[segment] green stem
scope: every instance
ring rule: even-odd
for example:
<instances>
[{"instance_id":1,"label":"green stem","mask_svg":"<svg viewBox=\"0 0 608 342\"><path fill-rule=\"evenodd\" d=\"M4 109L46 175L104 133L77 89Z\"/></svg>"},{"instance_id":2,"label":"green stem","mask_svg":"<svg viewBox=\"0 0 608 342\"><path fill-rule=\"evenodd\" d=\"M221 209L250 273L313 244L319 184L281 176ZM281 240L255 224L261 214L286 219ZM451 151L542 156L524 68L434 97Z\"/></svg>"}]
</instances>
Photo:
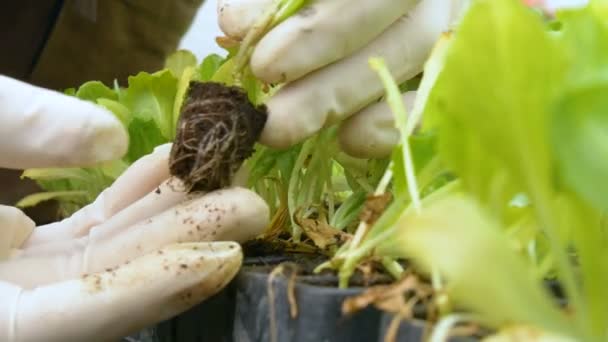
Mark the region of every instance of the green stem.
<instances>
[{"instance_id":1,"label":"green stem","mask_svg":"<svg viewBox=\"0 0 608 342\"><path fill-rule=\"evenodd\" d=\"M233 73L234 80L236 85L242 85L242 79L243 71L248 63L255 48L255 44L270 30L296 12L308 1L304 0L275 0L253 25L246 35L235 58L235 63Z\"/></svg>"},{"instance_id":2,"label":"green stem","mask_svg":"<svg viewBox=\"0 0 608 342\"><path fill-rule=\"evenodd\" d=\"M235 62L233 72L233 76L235 85L241 86L242 84L243 71L249 61L254 49L254 45L258 42L268 29L275 15L279 9L280 2L275 1L254 24L247 33L243 41L235 58Z\"/></svg>"},{"instance_id":3,"label":"green stem","mask_svg":"<svg viewBox=\"0 0 608 342\"><path fill-rule=\"evenodd\" d=\"M359 261L368 255L375 249L385 243L389 246L394 241L395 231L398 227L394 224L404 215L408 215L412 207L408 207L408 202L402 198L397 198L391 204L366 235L365 238L357 248L352 249L343 246L344 250L336 254L334 259L343 260L339 273L340 283L340 287L344 288L348 286L348 281ZM460 181L453 181L424 198L423 202L427 205L452 193L459 190ZM378 250L378 255L388 255Z\"/></svg>"},{"instance_id":4,"label":"green stem","mask_svg":"<svg viewBox=\"0 0 608 342\"><path fill-rule=\"evenodd\" d=\"M345 252L343 256L344 258L344 262L339 272L339 284L340 288L344 288L348 287L348 282L356 267L360 260L371 253L374 247L381 243L384 240L392 238L393 230L389 229L371 239L363 241L359 248Z\"/></svg>"},{"instance_id":5,"label":"green stem","mask_svg":"<svg viewBox=\"0 0 608 342\"><path fill-rule=\"evenodd\" d=\"M587 324L588 322L586 307L579 292L572 266L561 242L558 234L559 228L559 223L554 217L548 204L553 202L549 190L540 187L546 182L542 181L529 180L528 185L531 193L530 196L541 225L548 237L558 265L558 271L563 281L567 296L576 314L578 327L581 328L581 324ZM587 331L586 328L581 331Z\"/></svg>"},{"instance_id":6,"label":"green stem","mask_svg":"<svg viewBox=\"0 0 608 342\"><path fill-rule=\"evenodd\" d=\"M388 257L383 257L381 261L383 266L395 279L399 279L402 275L404 271L403 267L396 261L392 258Z\"/></svg>"},{"instance_id":7,"label":"green stem","mask_svg":"<svg viewBox=\"0 0 608 342\"><path fill-rule=\"evenodd\" d=\"M275 26L285 20L289 17L294 14L303 6L309 1L306 0L280 0L280 9L275 15L273 20L271 26Z\"/></svg>"},{"instance_id":8,"label":"green stem","mask_svg":"<svg viewBox=\"0 0 608 342\"><path fill-rule=\"evenodd\" d=\"M301 238L301 227L295 222L293 217L297 208L296 193L296 188L300 180L301 171L306 160L314 143L314 138L305 142L301 149L297 159L292 170L289 181L288 192L288 209L290 216L290 220L292 227L292 236L295 242L299 242Z\"/></svg>"}]
</instances>

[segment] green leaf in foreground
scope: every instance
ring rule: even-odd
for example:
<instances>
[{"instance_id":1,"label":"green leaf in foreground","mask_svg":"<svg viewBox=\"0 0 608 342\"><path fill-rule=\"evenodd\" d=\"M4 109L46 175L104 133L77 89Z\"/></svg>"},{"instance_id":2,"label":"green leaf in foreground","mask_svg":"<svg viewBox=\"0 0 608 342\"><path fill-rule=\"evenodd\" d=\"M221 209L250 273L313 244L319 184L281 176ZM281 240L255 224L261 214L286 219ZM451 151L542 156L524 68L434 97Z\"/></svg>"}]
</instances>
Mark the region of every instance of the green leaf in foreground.
<instances>
[{"instance_id":1,"label":"green leaf in foreground","mask_svg":"<svg viewBox=\"0 0 608 342\"><path fill-rule=\"evenodd\" d=\"M607 335L605 324L608 319L608 300L604 294L608 281L608 246L605 229L601 223L608 207L608 198L605 177L608 167L605 156L608 151L608 129L606 92L608 88L608 28L605 1L592 1L589 6L561 13L560 17L563 27L559 40L566 48L566 54L570 59L570 66L568 76L564 83L564 90L552 107L551 140L560 174L559 180L564 189L562 199L563 206L559 213L568 213L566 217L572 228L569 233L574 246L582 280L581 286L586 302L586 324L591 336L605 339Z\"/></svg>"},{"instance_id":2,"label":"green leaf in foreground","mask_svg":"<svg viewBox=\"0 0 608 342\"><path fill-rule=\"evenodd\" d=\"M577 287L573 270L564 248L566 242L561 239L561 222L555 218L553 178L555 173L549 140L549 106L558 94L567 65L561 48L547 30L540 18L521 3L509 0L478 0L472 5L463 19L446 56L444 67L428 99L425 115L432 116L437 123L440 153L447 164L461 179L466 188L498 218L504 220L508 204L517 193L524 192L530 199L540 226L549 239L568 298L575 309L581 311L580 323L585 322L585 307Z\"/></svg>"},{"instance_id":3,"label":"green leaf in foreground","mask_svg":"<svg viewBox=\"0 0 608 342\"><path fill-rule=\"evenodd\" d=\"M513 324L527 324L568 336L578 336L574 326L542 287L525 261L511 249L500 223L485 213L475 200L460 193L454 193L448 196L427 203L419 214L411 213L402 217L399 221L398 245L404 255L411 256L416 263L426 269L437 269L448 281L447 287L448 295L456 305L481 315L485 323L495 327L501 327Z\"/></svg>"},{"instance_id":4,"label":"green leaf in foreground","mask_svg":"<svg viewBox=\"0 0 608 342\"><path fill-rule=\"evenodd\" d=\"M439 135L439 149L442 157L461 179L466 188L504 227L514 222L505 221L505 213L516 194L523 194L529 199L535 220L550 244L544 248L555 262L559 279L574 314L571 318L576 331L583 340L603 340L606 336L605 323L608 318L608 307L602 291L608 282L608 245L605 241L605 234L599 227L600 217L598 210L606 210L601 176L605 163L593 161L593 155L606 153L606 121L603 117L606 71L606 20L590 7L562 15L563 31L550 32L541 19L518 2L506 0L479 0L470 8L457 32L446 56L444 67L429 97L425 114L433 119ZM566 247L573 247L577 264L572 263L572 253L566 251ZM467 300L473 302L480 291L472 291ZM577 193L597 207L592 208Z\"/></svg>"},{"instance_id":5,"label":"green leaf in foreground","mask_svg":"<svg viewBox=\"0 0 608 342\"><path fill-rule=\"evenodd\" d=\"M494 205L498 212L521 188L530 187L546 196L546 189L535 189L547 185L551 172L551 163L547 140L548 104L552 100L563 74L563 61L556 45L547 34L539 18L521 5L509 0L477 1L470 9L459 28L449 49L444 67L429 97L425 115L438 123L440 152L450 167L461 176L465 185L483 201Z\"/></svg>"},{"instance_id":6,"label":"green leaf in foreground","mask_svg":"<svg viewBox=\"0 0 608 342\"><path fill-rule=\"evenodd\" d=\"M607 83L571 91L560 100L555 107L552 134L552 140L565 181L597 208L601 210L608 210L608 181L606 181L608 174L608 96L608 81Z\"/></svg>"},{"instance_id":7,"label":"green leaf in foreground","mask_svg":"<svg viewBox=\"0 0 608 342\"><path fill-rule=\"evenodd\" d=\"M608 184L605 180L608 173L608 99L608 28L606 18L598 13L599 7L589 7L585 9L563 12L560 17L563 24L563 40L572 63L564 92L552 107L552 142L565 182L600 210L608 210Z\"/></svg>"}]
</instances>

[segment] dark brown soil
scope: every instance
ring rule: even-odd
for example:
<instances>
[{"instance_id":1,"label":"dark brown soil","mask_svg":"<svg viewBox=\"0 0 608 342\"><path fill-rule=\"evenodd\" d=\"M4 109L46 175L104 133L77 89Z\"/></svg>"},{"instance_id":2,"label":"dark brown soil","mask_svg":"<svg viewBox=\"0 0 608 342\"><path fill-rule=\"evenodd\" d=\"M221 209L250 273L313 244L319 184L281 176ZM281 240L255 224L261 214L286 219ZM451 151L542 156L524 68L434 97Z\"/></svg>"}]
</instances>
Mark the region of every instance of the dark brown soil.
<instances>
[{"instance_id":1,"label":"dark brown soil","mask_svg":"<svg viewBox=\"0 0 608 342\"><path fill-rule=\"evenodd\" d=\"M219 83L191 81L178 123L176 136L170 156L170 171L172 175L182 180L188 192L202 191L207 192L229 186L235 173L246 159L250 157L267 119L267 111L265 106L254 106L250 101L247 95L240 87L228 86Z\"/></svg>"},{"instance_id":2,"label":"dark brown soil","mask_svg":"<svg viewBox=\"0 0 608 342\"><path fill-rule=\"evenodd\" d=\"M314 269L319 265L328 260L328 257L318 253L297 252L286 250L286 242L279 243L275 240L271 241L257 240L253 240L243 244L243 248L245 257L244 264L244 269L257 272L268 273L280 265L290 265L285 274L293 271L297 272L297 278L299 282L320 286L334 287L338 287L338 275L336 271L327 269L319 273L314 273ZM394 282L394 278L384 271L380 265L376 265L369 274L365 274L357 269L350 280L350 287L367 287L377 285L385 285ZM294 245L292 250L298 249Z\"/></svg>"}]
</instances>

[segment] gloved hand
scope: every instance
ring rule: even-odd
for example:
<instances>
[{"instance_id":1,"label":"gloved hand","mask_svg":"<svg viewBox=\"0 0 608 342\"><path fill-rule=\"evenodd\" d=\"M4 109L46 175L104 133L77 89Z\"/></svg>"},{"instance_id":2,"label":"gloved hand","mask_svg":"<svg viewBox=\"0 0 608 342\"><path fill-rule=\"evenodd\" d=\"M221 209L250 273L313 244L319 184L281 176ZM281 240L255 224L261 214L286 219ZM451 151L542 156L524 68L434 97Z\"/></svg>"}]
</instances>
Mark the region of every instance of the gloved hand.
<instances>
[{"instance_id":1,"label":"gloved hand","mask_svg":"<svg viewBox=\"0 0 608 342\"><path fill-rule=\"evenodd\" d=\"M466 7L467 0L338 0L325 1L312 0L310 4L266 34L258 43L253 53L250 65L255 76L268 83L283 82L288 83L267 101L269 117L261 138L262 143L275 148L286 148L307 138L325 126L350 118L340 129L340 142L344 151L355 157L383 157L389 155L399 137L387 105L371 104L384 94L384 88L378 76L368 65L369 57L382 57L398 83L409 80L421 72L425 62L442 33L448 31ZM219 24L223 32L232 39L240 40L273 0L218 0Z\"/></svg>"},{"instance_id":2,"label":"gloved hand","mask_svg":"<svg viewBox=\"0 0 608 342\"><path fill-rule=\"evenodd\" d=\"M560 10L567 9L582 7L586 6L590 0L523 0L524 4L531 7L534 7L541 10L544 14L550 17L555 16L556 12Z\"/></svg>"},{"instance_id":3,"label":"gloved hand","mask_svg":"<svg viewBox=\"0 0 608 342\"><path fill-rule=\"evenodd\" d=\"M164 145L137 161L92 203L65 220L36 228L33 222L16 208L0 205L0 333L0 341L69 341L114 340L180 313L219 291L234 277L241 265L242 252L238 243L257 235L268 223L268 207L258 196L248 190L235 187L197 196L183 194L176 180L170 178L168 168L169 145ZM81 166L120 157L127 149L127 136L120 123L108 112L90 103L0 76L0 167L20 168L58 166Z\"/></svg>"}]
</instances>

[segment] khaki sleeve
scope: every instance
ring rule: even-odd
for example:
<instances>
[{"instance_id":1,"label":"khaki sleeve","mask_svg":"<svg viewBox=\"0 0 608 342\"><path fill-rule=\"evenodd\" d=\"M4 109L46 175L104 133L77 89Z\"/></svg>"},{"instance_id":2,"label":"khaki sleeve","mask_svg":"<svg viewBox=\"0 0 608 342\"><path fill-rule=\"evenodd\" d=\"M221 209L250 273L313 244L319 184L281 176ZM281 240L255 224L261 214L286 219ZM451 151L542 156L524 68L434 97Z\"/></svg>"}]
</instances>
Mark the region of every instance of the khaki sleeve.
<instances>
[{"instance_id":1,"label":"khaki sleeve","mask_svg":"<svg viewBox=\"0 0 608 342\"><path fill-rule=\"evenodd\" d=\"M37 85L54 89L63 89L77 86L89 80L100 80L109 86L117 79L123 86L128 76L143 71L152 72L162 68L165 58L178 47L181 39L190 26L197 12L204 0L66 0L65 4L38 61L33 70L30 81Z\"/></svg>"}]
</instances>

